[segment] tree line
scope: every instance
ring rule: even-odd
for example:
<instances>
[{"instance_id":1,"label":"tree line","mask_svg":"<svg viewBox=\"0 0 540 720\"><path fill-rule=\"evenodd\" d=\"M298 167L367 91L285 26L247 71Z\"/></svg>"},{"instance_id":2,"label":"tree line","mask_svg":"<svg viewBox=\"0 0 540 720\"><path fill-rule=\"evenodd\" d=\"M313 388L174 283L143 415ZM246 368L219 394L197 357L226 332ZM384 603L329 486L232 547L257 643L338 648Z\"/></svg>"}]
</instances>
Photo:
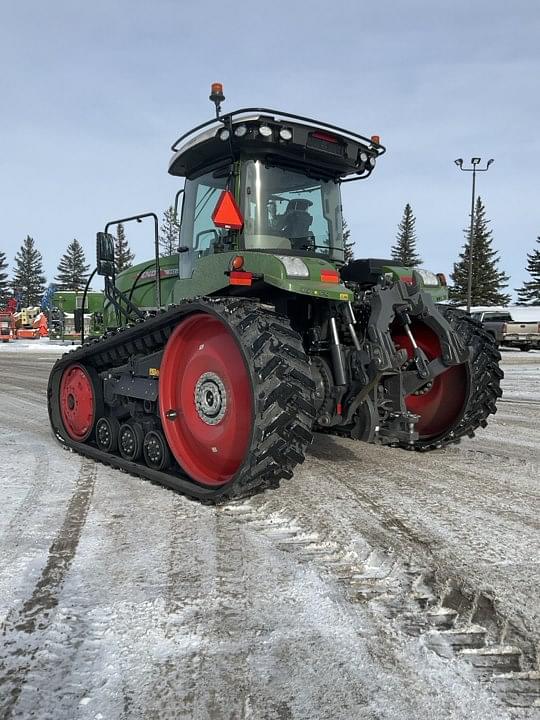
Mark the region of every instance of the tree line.
<instances>
[{"instance_id":1,"label":"tree line","mask_svg":"<svg viewBox=\"0 0 540 720\"><path fill-rule=\"evenodd\" d=\"M5 307L10 297L15 296L22 307L33 306L41 306L47 291L42 256L36 245L34 238L28 235L15 255L13 273L10 280L7 270L8 266L5 252L0 251L0 308ZM55 290L83 290L89 278L90 265L87 263L83 247L77 239L73 239L68 245L57 266L57 273L52 284ZM179 244L179 227L173 206L164 211L159 237L161 256L170 255L176 252ZM121 272L131 267L136 257L129 245L124 227L121 223L116 226L115 243L115 259L117 272Z\"/></svg>"},{"instance_id":2,"label":"tree line","mask_svg":"<svg viewBox=\"0 0 540 720\"><path fill-rule=\"evenodd\" d=\"M504 291L508 286L509 276L499 269L499 253L492 247L493 235L482 199L478 196L475 207L473 229L473 246L472 257L473 263L471 305L505 305L510 302L511 296ZM391 250L392 259L400 265L408 267L420 266L423 262L416 250L417 240L415 226L416 220L410 204L406 203L401 221L398 226L396 241ZM450 299L458 304L465 304L467 300L469 262L471 231L470 227L464 230L465 242L457 260L453 265L453 271L450 275L453 283L449 288ZM537 248L527 255L526 269L532 280L524 282L521 288L516 288L519 304L540 305L540 249ZM540 236L536 242L540 243Z\"/></svg>"},{"instance_id":3,"label":"tree line","mask_svg":"<svg viewBox=\"0 0 540 720\"><path fill-rule=\"evenodd\" d=\"M482 199L477 197L473 229L473 256L472 305L507 305L511 296L504 291L508 286L509 276L499 269L500 256L492 246L493 238ZM9 297L15 294L22 306L40 306L46 291L46 280L43 270L43 260L33 238L27 235L15 257L13 276L10 280L7 271L8 265L5 252L0 251L0 308L5 306ZM53 285L58 290L83 290L90 274L82 246L77 239L73 239L60 259ZM392 260L401 266L414 267L421 265L423 261L417 251L416 219L409 203L406 203L399 225L395 243L391 249ZM459 304L465 304L467 296L470 237L470 227L465 231L465 242L450 276L453 282L449 289L450 299ZM526 269L532 279L517 289L519 303L540 305L540 246L527 254ZM160 249L163 256L175 254L179 243L179 225L173 206L164 211L159 237ZM124 226L118 223L115 238L115 255L117 271L121 272L132 266L135 257L129 245ZM352 260L354 244L350 237L350 230L344 221L345 260ZM540 245L540 236L536 242Z\"/></svg>"}]
</instances>

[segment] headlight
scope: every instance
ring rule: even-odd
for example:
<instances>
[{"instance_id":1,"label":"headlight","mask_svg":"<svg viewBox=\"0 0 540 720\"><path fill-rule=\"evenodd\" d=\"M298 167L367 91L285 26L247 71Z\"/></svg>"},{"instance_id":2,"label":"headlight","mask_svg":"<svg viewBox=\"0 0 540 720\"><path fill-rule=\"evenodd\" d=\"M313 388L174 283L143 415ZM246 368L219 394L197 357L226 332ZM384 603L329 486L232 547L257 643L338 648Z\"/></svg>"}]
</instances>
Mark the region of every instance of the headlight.
<instances>
[{"instance_id":1,"label":"headlight","mask_svg":"<svg viewBox=\"0 0 540 720\"><path fill-rule=\"evenodd\" d=\"M264 137L270 137L272 134L272 130L269 126L265 125L261 125L259 128L259 133Z\"/></svg>"},{"instance_id":2,"label":"headlight","mask_svg":"<svg viewBox=\"0 0 540 720\"><path fill-rule=\"evenodd\" d=\"M219 136L218 134L220 140L225 141L229 139L230 133L228 129L224 128L221 131L220 129Z\"/></svg>"},{"instance_id":3,"label":"headlight","mask_svg":"<svg viewBox=\"0 0 540 720\"><path fill-rule=\"evenodd\" d=\"M376 164L376 158L374 157L370 157L369 159L369 163L372 168L374 168Z\"/></svg>"},{"instance_id":4,"label":"headlight","mask_svg":"<svg viewBox=\"0 0 540 720\"><path fill-rule=\"evenodd\" d=\"M368 161L368 157L367 153L363 152L361 152L359 157L361 162L365 165Z\"/></svg>"},{"instance_id":5,"label":"headlight","mask_svg":"<svg viewBox=\"0 0 540 720\"><path fill-rule=\"evenodd\" d=\"M292 139L292 132L290 129L286 128L282 128L279 133L281 138L284 140L288 141Z\"/></svg>"},{"instance_id":6,"label":"headlight","mask_svg":"<svg viewBox=\"0 0 540 720\"><path fill-rule=\"evenodd\" d=\"M234 131L234 135L237 137L243 137L246 133L248 128L244 125L240 125L236 127Z\"/></svg>"},{"instance_id":7,"label":"headlight","mask_svg":"<svg viewBox=\"0 0 540 720\"><path fill-rule=\"evenodd\" d=\"M276 256L284 266L288 277L302 277L306 278L309 277L309 270L304 261L300 258L292 256L286 256L276 255Z\"/></svg>"}]
</instances>

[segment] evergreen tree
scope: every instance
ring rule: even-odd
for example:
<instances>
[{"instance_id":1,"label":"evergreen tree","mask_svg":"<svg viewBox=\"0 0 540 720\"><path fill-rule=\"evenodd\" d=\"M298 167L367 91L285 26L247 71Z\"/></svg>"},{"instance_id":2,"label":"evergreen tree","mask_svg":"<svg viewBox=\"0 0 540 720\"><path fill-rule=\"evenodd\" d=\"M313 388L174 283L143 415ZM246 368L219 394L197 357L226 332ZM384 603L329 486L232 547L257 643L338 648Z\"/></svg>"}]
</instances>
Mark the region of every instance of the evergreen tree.
<instances>
[{"instance_id":1,"label":"evergreen tree","mask_svg":"<svg viewBox=\"0 0 540 720\"><path fill-rule=\"evenodd\" d=\"M179 243L179 234L180 228L174 208L171 206L163 213L163 222L160 229L159 243L161 248L161 256L168 256L174 254L177 250Z\"/></svg>"},{"instance_id":2,"label":"evergreen tree","mask_svg":"<svg viewBox=\"0 0 540 720\"><path fill-rule=\"evenodd\" d=\"M6 254L0 251L0 308L5 308L9 294L9 289L8 274L4 272L7 268L8 264L6 260Z\"/></svg>"},{"instance_id":3,"label":"evergreen tree","mask_svg":"<svg viewBox=\"0 0 540 720\"><path fill-rule=\"evenodd\" d=\"M506 305L510 300L510 295L501 291L508 286L509 277L503 272L497 269L499 259L497 251L492 249L492 232L488 227L489 221L485 216L485 209L480 196L476 202L473 231L473 259L471 305ZM454 285L449 289L450 298L458 303L463 304L467 301L470 237L470 227L465 232L466 240L462 251L451 275Z\"/></svg>"},{"instance_id":4,"label":"evergreen tree","mask_svg":"<svg viewBox=\"0 0 540 720\"><path fill-rule=\"evenodd\" d=\"M121 272L131 267L134 259L134 253L130 250L128 242L126 238L124 227L122 223L117 224L117 234L115 240L115 259L117 272Z\"/></svg>"},{"instance_id":5,"label":"evergreen tree","mask_svg":"<svg viewBox=\"0 0 540 720\"><path fill-rule=\"evenodd\" d=\"M517 289L519 303L535 305L540 305L540 249L533 249L532 253L527 255L528 260L526 269L533 280L524 282L522 288ZM540 243L540 235L537 239L537 243Z\"/></svg>"},{"instance_id":6,"label":"evergreen tree","mask_svg":"<svg viewBox=\"0 0 540 720\"><path fill-rule=\"evenodd\" d=\"M347 220L343 220L343 232L344 254L344 259L346 263L351 262L354 258L354 242L350 240L350 229L346 221Z\"/></svg>"},{"instance_id":7,"label":"evergreen tree","mask_svg":"<svg viewBox=\"0 0 540 720\"><path fill-rule=\"evenodd\" d=\"M81 290L85 287L88 277L88 271L90 266L86 264L84 251L78 240L74 239L68 246L66 252L62 257L58 265L58 275L54 278L59 290Z\"/></svg>"},{"instance_id":8,"label":"evergreen tree","mask_svg":"<svg viewBox=\"0 0 540 720\"><path fill-rule=\"evenodd\" d=\"M402 219L398 226L398 233L396 237L396 244L392 246L391 253L392 260L406 267L413 267L421 265L423 261L416 252L416 239L415 227L416 219L408 202L404 209Z\"/></svg>"},{"instance_id":9,"label":"evergreen tree","mask_svg":"<svg viewBox=\"0 0 540 720\"><path fill-rule=\"evenodd\" d=\"M17 290L20 296L21 306L39 306L45 290L45 276L43 275L42 256L40 252L36 249L33 237L27 236L15 257L15 269L12 284Z\"/></svg>"}]
</instances>

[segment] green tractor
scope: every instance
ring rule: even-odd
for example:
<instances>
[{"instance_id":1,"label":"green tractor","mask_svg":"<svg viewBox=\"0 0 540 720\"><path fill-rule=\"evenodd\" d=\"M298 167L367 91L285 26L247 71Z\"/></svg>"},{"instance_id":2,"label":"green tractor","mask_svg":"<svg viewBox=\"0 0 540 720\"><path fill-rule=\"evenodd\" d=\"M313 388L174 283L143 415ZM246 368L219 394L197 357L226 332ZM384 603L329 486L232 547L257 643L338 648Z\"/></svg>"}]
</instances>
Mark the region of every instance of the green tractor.
<instances>
[{"instance_id":1,"label":"green tractor","mask_svg":"<svg viewBox=\"0 0 540 720\"><path fill-rule=\"evenodd\" d=\"M301 463L316 431L419 451L438 449L485 426L500 394L499 354L490 336L463 312L434 302L445 298L444 279L422 271L395 267L389 260L367 259L344 263L340 184L369 177L385 150L376 136L370 138L308 118L267 109L248 108L221 115L222 87L215 83L210 98L216 105L216 116L175 141L169 174L185 178L182 206L178 255L159 257L156 215L147 213L120 221L154 218L155 259L117 275L110 227L121 220L112 221L97 237L97 272L105 278L105 334L60 358L51 372L48 390L49 415L54 432L63 445L89 457L211 502L239 497L276 486Z\"/></svg>"}]
</instances>

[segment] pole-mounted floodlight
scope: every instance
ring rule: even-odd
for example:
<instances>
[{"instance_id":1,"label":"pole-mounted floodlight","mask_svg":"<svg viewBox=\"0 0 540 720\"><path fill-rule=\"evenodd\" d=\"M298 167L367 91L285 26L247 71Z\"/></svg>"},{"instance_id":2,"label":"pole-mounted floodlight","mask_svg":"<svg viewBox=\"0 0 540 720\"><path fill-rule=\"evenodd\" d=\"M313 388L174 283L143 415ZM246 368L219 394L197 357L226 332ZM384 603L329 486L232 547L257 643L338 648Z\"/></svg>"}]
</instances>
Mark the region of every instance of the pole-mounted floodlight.
<instances>
[{"instance_id":1,"label":"pole-mounted floodlight","mask_svg":"<svg viewBox=\"0 0 540 720\"><path fill-rule=\"evenodd\" d=\"M476 172L486 172L495 159L489 159L485 168L478 168L481 160L478 156L470 159L472 167L467 168L463 166L463 158L455 159L455 164L463 171L469 171L473 173L472 178L472 188L471 211L470 230L468 264L467 306L467 312L470 313L472 302L473 247L474 239L473 235L474 231L475 192Z\"/></svg>"}]
</instances>

